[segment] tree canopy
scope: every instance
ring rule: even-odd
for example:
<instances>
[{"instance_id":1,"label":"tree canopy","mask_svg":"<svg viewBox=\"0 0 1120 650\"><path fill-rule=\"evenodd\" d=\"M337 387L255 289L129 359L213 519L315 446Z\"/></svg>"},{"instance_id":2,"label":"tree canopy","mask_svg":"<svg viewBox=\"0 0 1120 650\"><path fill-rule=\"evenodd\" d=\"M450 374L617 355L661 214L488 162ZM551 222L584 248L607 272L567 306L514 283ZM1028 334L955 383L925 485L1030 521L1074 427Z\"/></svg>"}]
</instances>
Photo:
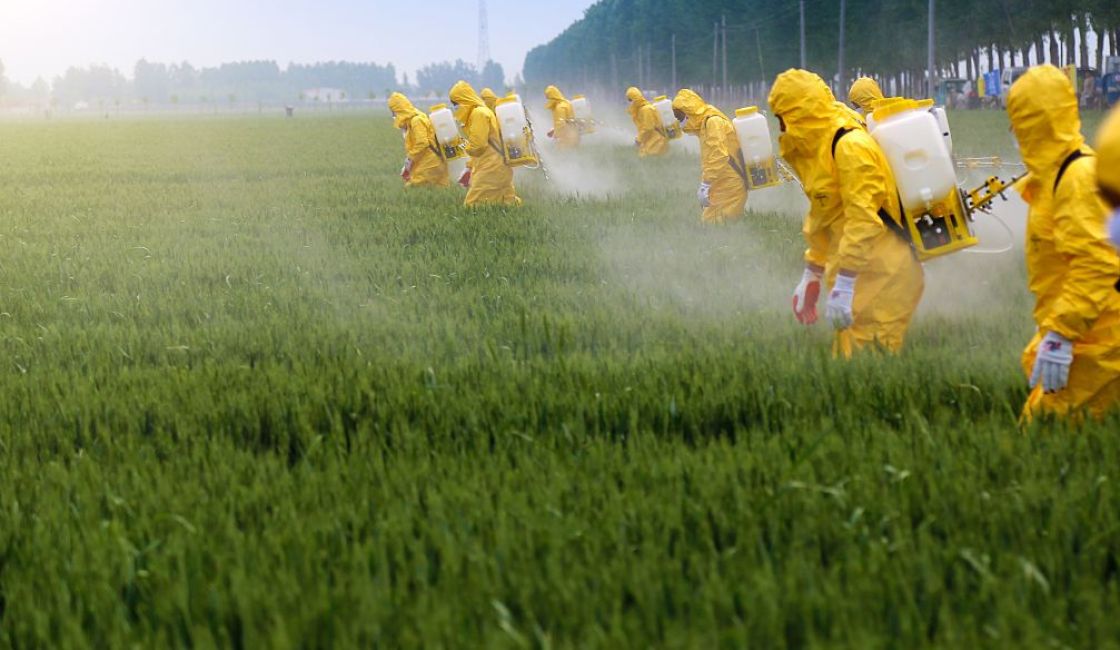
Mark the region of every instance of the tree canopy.
<instances>
[{"instance_id":1,"label":"tree canopy","mask_svg":"<svg viewBox=\"0 0 1120 650\"><path fill-rule=\"evenodd\" d=\"M708 0L700 3L681 0L600 0L586 11L585 16L552 41L529 52L524 65L525 81L534 86L552 82L609 85L629 84L644 76L647 83L668 85L672 67L672 39L676 40L677 79L684 85L722 82L722 70L714 72L713 51L717 23L727 19L727 73L729 84L772 79L779 71L799 65L799 0ZM1116 0L938 0L935 23L937 66L962 77L983 67L999 67L1033 52L1032 60L1097 67L1108 50L1088 50L1087 31L1109 35L1111 53L1115 53L1117 31L1120 26L1120 3ZM927 0L847 0L845 68L849 76L857 72L884 77L922 71L927 66ZM838 72L840 3L836 0L805 0L807 67L831 79Z\"/></svg>"}]
</instances>

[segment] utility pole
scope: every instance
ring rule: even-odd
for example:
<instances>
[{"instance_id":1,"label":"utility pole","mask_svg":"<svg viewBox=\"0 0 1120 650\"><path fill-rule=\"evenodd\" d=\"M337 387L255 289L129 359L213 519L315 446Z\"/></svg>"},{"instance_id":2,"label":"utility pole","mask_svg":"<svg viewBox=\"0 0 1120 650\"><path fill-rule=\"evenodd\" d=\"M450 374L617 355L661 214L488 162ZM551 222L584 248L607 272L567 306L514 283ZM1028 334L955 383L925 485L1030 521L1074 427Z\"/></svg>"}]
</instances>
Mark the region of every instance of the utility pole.
<instances>
[{"instance_id":1,"label":"utility pole","mask_svg":"<svg viewBox=\"0 0 1120 650\"><path fill-rule=\"evenodd\" d=\"M643 60L642 55L642 45L641 43L637 45L637 52L634 56L637 62L637 86L645 86L645 81L642 77L642 64Z\"/></svg>"},{"instance_id":2,"label":"utility pole","mask_svg":"<svg viewBox=\"0 0 1120 650\"><path fill-rule=\"evenodd\" d=\"M712 85L714 86L718 84L718 61L719 39L719 23L715 22L713 30L714 35L713 46L713 51L712 68L713 80Z\"/></svg>"},{"instance_id":3,"label":"utility pole","mask_svg":"<svg viewBox=\"0 0 1120 650\"><path fill-rule=\"evenodd\" d=\"M839 40L837 80L838 87L836 91L837 95L846 95L845 46L846 0L840 0Z\"/></svg>"},{"instance_id":4,"label":"utility pole","mask_svg":"<svg viewBox=\"0 0 1120 650\"><path fill-rule=\"evenodd\" d=\"M929 22L928 27L928 56L927 63L928 85L928 97L933 98L935 95L935 72L934 68L935 62L935 0L929 0L928 17Z\"/></svg>"},{"instance_id":5,"label":"utility pole","mask_svg":"<svg viewBox=\"0 0 1120 650\"><path fill-rule=\"evenodd\" d=\"M806 69L806 37L805 14L805 0L800 0L800 69Z\"/></svg>"},{"instance_id":6,"label":"utility pole","mask_svg":"<svg viewBox=\"0 0 1120 650\"><path fill-rule=\"evenodd\" d=\"M676 46L676 34L674 33L671 37L671 59L672 74L671 78L672 82L670 89L672 93L676 93L678 89L677 82L677 69Z\"/></svg>"},{"instance_id":7,"label":"utility pole","mask_svg":"<svg viewBox=\"0 0 1120 650\"><path fill-rule=\"evenodd\" d=\"M761 79L765 82L766 80L766 74L763 62L763 54L761 46L760 29L755 25L754 30L756 36L756 40Z\"/></svg>"},{"instance_id":8,"label":"utility pole","mask_svg":"<svg viewBox=\"0 0 1120 650\"><path fill-rule=\"evenodd\" d=\"M726 15L723 15L721 21L722 45L722 65L723 71L722 78L723 92L726 92L728 84L727 44L727 36Z\"/></svg>"}]
</instances>

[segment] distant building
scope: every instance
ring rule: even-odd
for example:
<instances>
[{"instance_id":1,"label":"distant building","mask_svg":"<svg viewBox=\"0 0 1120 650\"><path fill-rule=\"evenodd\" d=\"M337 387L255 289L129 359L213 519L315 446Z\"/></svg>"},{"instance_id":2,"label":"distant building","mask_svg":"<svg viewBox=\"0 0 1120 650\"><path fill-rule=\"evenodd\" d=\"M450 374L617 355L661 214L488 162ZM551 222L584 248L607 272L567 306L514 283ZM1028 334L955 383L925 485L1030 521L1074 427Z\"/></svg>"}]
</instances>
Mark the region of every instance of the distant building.
<instances>
[{"instance_id":1,"label":"distant building","mask_svg":"<svg viewBox=\"0 0 1120 650\"><path fill-rule=\"evenodd\" d=\"M345 103L350 101L351 97L343 90L335 88L315 88L306 90L301 93L301 98L307 102L336 103Z\"/></svg>"}]
</instances>

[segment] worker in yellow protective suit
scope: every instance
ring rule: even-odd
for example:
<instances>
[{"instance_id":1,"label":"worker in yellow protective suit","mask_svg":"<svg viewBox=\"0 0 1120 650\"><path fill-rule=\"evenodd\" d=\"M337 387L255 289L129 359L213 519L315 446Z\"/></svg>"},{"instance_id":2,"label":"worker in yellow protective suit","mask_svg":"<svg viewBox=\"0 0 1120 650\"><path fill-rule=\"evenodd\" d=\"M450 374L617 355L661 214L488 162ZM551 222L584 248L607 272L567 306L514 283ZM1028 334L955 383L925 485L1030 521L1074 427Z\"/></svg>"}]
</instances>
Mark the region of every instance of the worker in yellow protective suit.
<instances>
[{"instance_id":1,"label":"worker in yellow protective suit","mask_svg":"<svg viewBox=\"0 0 1120 650\"><path fill-rule=\"evenodd\" d=\"M446 187L450 185L447 164L441 155L434 128L428 116L417 109L403 94L396 92L390 96L387 103L394 116L394 125L403 131L406 156L406 160L401 172L406 187Z\"/></svg>"},{"instance_id":2,"label":"worker in yellow protective suit","mask_svg":"<svg viewBox=\"0 0 1120 650\"><path fill-rule=\"evenodd\" d=\"M872 112L874 102L883 99L884 95L879 85L874 79L867 77L861 77L854 82L850 88L848 99L849 104L854 108L859 110L864 116L868 115Z\"/></svg>"},{"instance_id":3,"label":"worker in yellow protective suit","mask_svg":"<svg viewBox=\"0 0 1120 650\"><path fill-rule=\"evenodd\" d=\"M1120 249L1120 107L1114 108L1100 129L1097 140L1098 162L1098 184L1103 197L1113 210L1109 225L1110 239L1116 247Z\"/></svg>"},{"instance_id":4,"label":"worker in yellow protective suit","mask_svg":"<svg viewBox=\"0 0 1120 650\"><path fill-rule=\"evenodd\" d=\"M1029 70L1010 88L1006 108L1030 179L1023 194L1029 201L1026 254L1029 288L1035 297L1034 319L1039 330L1022 357L1032 390L1023 413L1025 421L1039 414L1078 415L1085 411L1097 417L1120 403L1120 295L1116 287L1120 274L1120 257L1106 239L1107 209L1097 184L1098 159L1082 137L1077 95L1064 72L1046 64Z\"/></svg>"},{"instance_id":5,"label":"worker in yellow protective suit","mask_svg":"<svg viewBox=\"0 0 1120 650\"><path fill-rule=\"evenodd\" d=\"M660 116L656 108L646 99L641 90L635 87L631 87L627 91L626 96L630 103L628 110L637 131L635 142L639 152L639 157L660 156L668 152L669 146L669 139L666 133Z\"/></svg>"},{"instance_id":6,"label":"worker in yellow protective suit","mask_svg":"<svg viewBox=\"0 0 1120 650\"><path fill-rule=\"evenodd\" d=\"M681 121L683 132L699 137L700 144L701 181L697 196L703 209L702 220L706 223L720 223L736 221L741 218L747 200L746 173L738 137L730 120L714 106L708 104L696 93L688 89L680 90L672 104L674 115Z\"/></svg>"},{"instance_id":7,"label":"worker in yellow protective suit","mask_svg":"<svg viewBox=\"0 0 1120 650\"><path fill-rule=\"evenodd\" d=\"M502 149L499 125L494 112L487 108L481 98L466 81L458 81L449 92L450 98L456 108L456 119L464 126L469 164L467 184L469 188L465 200L465 206L497 205L516 206L521 204L521 199L517 196L514 184L513 169L506 164Z\"/></svg>"},{"instance_id":8,"label":"worker in yellow protective suit","mask_svg":"<svg viewBox=\"0 0 1120 650\"><path fill-rule=\"evenodd\" d=\"M805 254L806 269L793 297L794 316L806 326L815 323L822 280L831 284L825 315L837 331L833 353L847 358L860 349L875 348L897 353L902 348L908 327L924 291L924 274L904 228L894 176L881 149L860 124L836 99L820 77L804 70L788 70L777 77L769 97L770 106L781 127L780 154L798 174L811 207L802 228L809 247Z\"/></svg>"},{"instance_id":9,"label":"worker in yellow protective suit","mask_svg":"<svg viewBox=\"0 0 1120 650\"><path fill-rule=\"evenodd\" d=\"M496 111L496 105L499 98L498 97L491 88L487 87L481 90L480 96L486 107L492 111Z\"/></svg>"},{"instance_id":10,"label":"worker in yellow protective suit","mask_svg":"<svg viewBox=\"0 0 1120 650\"><path fill-rule=\"evenodd\" d=\"M580 140L580 132L575 120L574 110L571 104L556 86L550 85L545 89L546 107L553 114L553 129L548 133L548 137L553 138L559 149L573 149L579 146Z\"/></svg>"}]
</instances>

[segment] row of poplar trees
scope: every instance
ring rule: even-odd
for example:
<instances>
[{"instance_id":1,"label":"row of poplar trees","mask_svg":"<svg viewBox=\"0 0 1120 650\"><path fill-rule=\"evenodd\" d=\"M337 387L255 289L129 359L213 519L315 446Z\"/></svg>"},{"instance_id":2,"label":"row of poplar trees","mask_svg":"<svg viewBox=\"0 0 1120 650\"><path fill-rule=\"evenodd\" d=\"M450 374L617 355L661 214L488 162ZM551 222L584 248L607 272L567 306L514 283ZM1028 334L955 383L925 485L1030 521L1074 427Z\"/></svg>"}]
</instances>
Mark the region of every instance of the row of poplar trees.
<instances>
[{"instance_id":1,"label":"row of poplar trees","mask_svg":"<svg viewBox=\"0 0 1120 650\"><path fill-rule=\"evenodd\" d=\"M600 0L556 39L529 52L524 65L525 82L533 87L553 82L584 88L612 88L641 82L650 88L668 88L674 77L680 86L723 83L738 84L771 80L778 72L800 64L801 0ZM935 0L935 61L942 77L976 78L978 71L1040 61L1100 69L1106 56L1116 55L1120 28L1120 0ZM865 73L919 88L927 65L928 0L845 0L844 63L840 70L840 34L841 0L804 0L807 67L837 81ZM724 39L727 52L724 72Z\"/></svg>"}]
</instances>

